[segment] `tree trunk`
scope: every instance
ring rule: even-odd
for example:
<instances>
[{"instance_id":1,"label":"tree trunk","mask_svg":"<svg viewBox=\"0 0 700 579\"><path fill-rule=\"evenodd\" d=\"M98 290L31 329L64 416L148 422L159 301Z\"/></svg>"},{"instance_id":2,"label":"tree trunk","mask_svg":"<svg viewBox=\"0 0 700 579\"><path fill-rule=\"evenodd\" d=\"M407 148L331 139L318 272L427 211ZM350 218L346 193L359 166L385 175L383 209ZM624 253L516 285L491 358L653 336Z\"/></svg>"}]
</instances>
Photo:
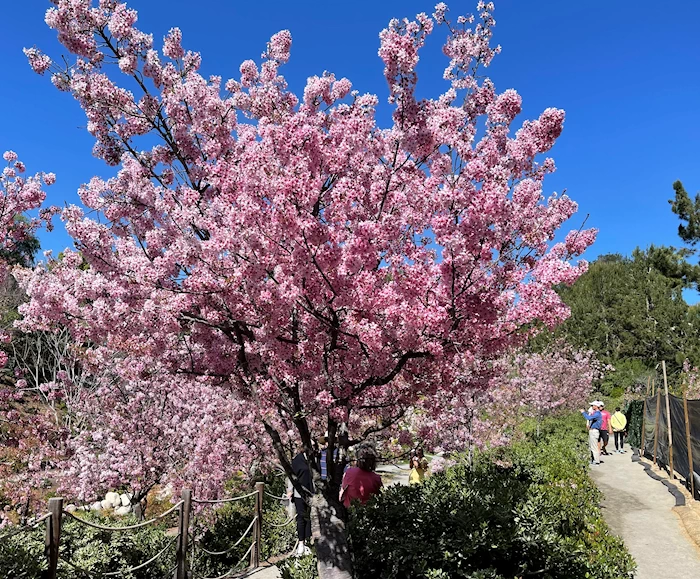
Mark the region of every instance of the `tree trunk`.
<instances>
[{"instance_id":1,"label":"tree trunk","mask_svg":"<svg viewBox=\"0 0 700 579\"><path fill-rule=\"evenodd\" d=\"M344 514L344 507L337 499L329 498L318 492L312 499L312 535L315 544L318 561L318 571L320 579L352 579L352 562L346 534L345 524L342 518Z\"/></svg>"}]
</instances>

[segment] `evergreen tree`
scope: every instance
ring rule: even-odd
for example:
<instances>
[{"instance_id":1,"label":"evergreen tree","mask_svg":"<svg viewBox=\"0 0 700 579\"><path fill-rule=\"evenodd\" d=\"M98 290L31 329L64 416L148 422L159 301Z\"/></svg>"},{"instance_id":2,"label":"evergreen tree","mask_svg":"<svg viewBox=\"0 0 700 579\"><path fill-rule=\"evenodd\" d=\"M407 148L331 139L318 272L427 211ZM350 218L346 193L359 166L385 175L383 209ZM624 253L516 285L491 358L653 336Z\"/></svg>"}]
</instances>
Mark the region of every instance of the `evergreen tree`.
<instances>
[{"instance_id":1,"label":"evergreen tree","mask_svg":"<svg viewBox=\"0 0 700 579\"><path fill-rule=\"evenodd\" d=\"M658 248L652 247L646 250L635 249L631 258L615 254L602 256L592 263L588 272L570 287L560 287L559 293L571 310L571 316L555 333L578 348L593 350L600 360L615 367L616 371L607 375L602 389L608 392L616 388L624 388L644 374L652 371L661 360L666 360L671 377L679 373L686 358L696 365L700 360L700 309L689 307L683 298L682 291L686 285L682 278L673 275L673 269L663 269L663 255L671 264L678 251L665 247Z\"/></svg>"}]
</instances>

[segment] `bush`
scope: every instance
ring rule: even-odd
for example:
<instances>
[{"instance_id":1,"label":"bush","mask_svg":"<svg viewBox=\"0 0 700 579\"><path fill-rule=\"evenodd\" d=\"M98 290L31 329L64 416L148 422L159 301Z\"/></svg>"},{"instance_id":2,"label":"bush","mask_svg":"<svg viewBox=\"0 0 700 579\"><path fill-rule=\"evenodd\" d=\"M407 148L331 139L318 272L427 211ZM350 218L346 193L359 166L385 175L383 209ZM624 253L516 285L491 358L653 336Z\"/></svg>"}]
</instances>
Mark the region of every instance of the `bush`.
<instances>
[{"instance_id":1,"label":"bush","mask_svg":"<svg viewBox=\"0 0 700 579\"><path fill-rule=\"evenodd\" d=\"M47 563L44 553L44 533L43 529L28 530L12 535L17 529L10 527L0 531L0 577L10 577L20 579L32 579L41 577L43 572L47 569Z\"/></svg>"},{"instance_id":2,"label":"bush","mask_svg":"<svg viewBox=\"0 0 700 579\"><path fill-rule=\"evenodd\" d=\"M628 437L627 438L629 446L635 448L642 448L642 429L644 405L644 400L631 400L626 410L627 426Z\"/></svg>"},{"instance_id":3,"label":"bush","mask_svg":"<svg viewBox=\"0 0 700 579\"><path fill-rule=\"evenodd\" d=\"M364 506L353 508L349 524L349 535L357 577L396 578L428 577L432 578L457 577L477 579L529 576L548 578L571 578L621 579L631 577L634 565L621 540L609 534L598 507L600 494L586 473L588 458L579 417L569 419L548 420L540 424L538 438L527 428L524 440L509 447L477 455L472 466L462 463L430 478L421 486L391 487Z\"/></svg>"},{"instance_id":4,"label":"bush","mask_svg":"<svg viewBox=\"0 0 700 579\"><path fill-rule=\"evenodd\" d=\"M59 576L63 579L79 578L83 571L90 576L98 577L107 572L122 572L119 579L149 579L167 576L175 564L175 542L174 529L168 530L168 525L175 526L176 514L160 523L122 532L104 531L85 526L67 516L63 520L60 551ZM23 579L40 579L47 566L44 550L44 525L37 529L21 531L10 527L0 532L0 577ZM202 544L208 551L224 551L230 548L241 536L252 520L252 499L228 504L206 518L195 517L194 531ZM295 543L295 524L277 527L271 525L285 523L286 511L278 502L266 497L263 513L262 554L264 558L289 551ZM247 538L224 555L214 557L198 550L190 554L190 562L198 576L217 576L229 571L240 561L250 545L251 540ZM132 518L107 519L90 513L81 513L80 518L110 526L129 525L137 521ZM145 568L132 572L123 571L147 561L170 544L161 558Z\"/></svg>"},{"instance_id":5,"label":"bush","mask_svg":"<svg viewBox=\"0 0 700 579\"><path fill-rule=\"evenodd\" d=\"M283 579L318 579L317 559L315 555L311 554L303 557L291 557L277 564Z\"/></svg>"},{"instance_id":6,"label":"bush","mask_svg":"<svg viewBox=\"0 0 700 579\"><path fill-rule=\"evenodd\" d=\"M109 532L88 527L70 518L65 518L62 527L58 577L72 579L81 575L80 571L96 576L106 572L122 570L137 566L148 560L174 540L172 536L167 536L163 526L150 526L122 532ZM0 531L0 577L15 577L25 579L39 579L47 566L44 550L44 529L42 524L40 528L26 531L4 538ZM174 546L152 565L140 570L119 575L124 579L146 579L163 575L174 566ZM89 521L116 526L136 523L133 519L122 519L105 523L105 519L86 512L80 517ZM15 531L10 527L7 531L10 536Z\"/></svg>"},{"instance_id":7,"label":"bush","mask_svg":"<svg viewBox=\"0 0 700 579\"><path fill-rule=\"evenodd\" d=\"M201 518L196 532L200 538L199 544L209 551L216 552L226 551L236 543L249 526L253 518L252 498L246 501L225 504L209 517ZM276 526L285 524L287 517L286 511L279 502L266 496L263 503L263 525L261 555L263 559L287 552L292 549L296 541L296 528L293 522L285 526ZM248 562L240 562L251 544L252 530L246 539L223 555L209 555L200 550L196 555L192 565L196 576L217 576L227 572L240 563L244 568Z\"/></svg>"}]
</instances>

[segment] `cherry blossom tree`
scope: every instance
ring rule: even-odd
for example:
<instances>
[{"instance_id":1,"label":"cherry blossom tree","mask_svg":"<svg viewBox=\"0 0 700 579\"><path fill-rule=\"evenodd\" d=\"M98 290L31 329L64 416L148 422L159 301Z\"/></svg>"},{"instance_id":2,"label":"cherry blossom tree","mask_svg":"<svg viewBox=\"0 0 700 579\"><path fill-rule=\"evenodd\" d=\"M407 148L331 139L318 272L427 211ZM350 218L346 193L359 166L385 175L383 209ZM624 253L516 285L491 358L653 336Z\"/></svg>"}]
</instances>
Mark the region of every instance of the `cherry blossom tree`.
<instances>
[{"instance_id":1,"label":"cherry blossom tree","mask_svg":"<svg viewBox=\"0 0 700 579\"><path fill-rule=\"evenodd\" d=\"M14 151L6 151L2 157L7 164L0 175L0 283L5 289L9 282L8 277L13 257L22 257L22 252L17 249L31 237L43 219L50 225L51 209L46 210L35 218L28 216L26 212L38 209L46 198L42 186L54 184L55 176L51 173L39 173L29 176L24 175L26 168ZM22 395L16 391L11 377L9 383L4 380L0 383L0 480L6 481L17 460L27 456L27 449L33 446L32 441L46 434L46 424L42 413L38 412L29 423L21 419L22 415L17 411L17 404ZM0 328L0 341L6 345L10 340L11 334ZM7 364L8 358L6 350L0 350L0 369ZM5 522L4 516L0 513L0 526ZM0 481L0 491L4 485Z\"/></svg>"},{"instance_id":2,"label":"cherry blossom tree","mask_svg":"<svg viewBox=\"0 0 700 579\"><path fill-rule=\"evenodd\" d=\"M43 185L52 185L55 181L55 175L51 173L38 173L32 176L23 176L26 170L25 166L14 151L5 151L3 158L7 164L0 175L0 283L4 282L12 265L8 259L22 242L30 238L41 222L41 218L29 218L25 213L39 208L45 199L45 193L42 188ZM0 368L7 363L7 354L0 350ZM0 334L0 339L5 343L9 341L9 336L3 330ZM52 210L47 210L43 214L45 218L49 218Z\"/></svg>"},{"instance_id":3,"label":"cherry blossom tree","mask_svg":"<svg viewBox=\"0 0 700 579\"><path fill-rule=\"evenodd\" d=\"M47 328L65 324L76 338L104 356L126 352L175 375L196 376L227 389L246 404L255 423L263 427L283 467L293 479L287 447L297 441L313 456L313 437L327 432L331 450L395 424L419 397L460 394L473 387L462 380L476 360L495 359L545 326L556 326L569 312L552 287L574 281L587 267L571 261L592 243L596 232L575 230L553 244L558 229L577 209L567 195L543 197L543 179L556 168L548 153L563 129L564 111L552 108L515 129L522 99L513 89L500 93L482 73L500 49L491 47L493 5L479 2L480 23L468 16L449 21L445 4L412 20L392 20L379 39L393 122L383 129L375 121L379 98L352 90L351 82L328 73L310 77L301 97L291 93L279 69L290 58L291 34L285 30L273 35L259 63L244 60L237 80L199 74L201 55L183 49L181 30L172 28L159 51L151 36L136 28L137 12L114 0L55 0L45 20L75 59L66 66L35 48L25 49L31 66L80 102L95 140L94 154L120 171L110 179L93 178L79 190L85 210L71 205L61 214L76 245L61 261L22 280L32 302L23 308L24 327ZM416 98L418 54L436 26L445 31L446 91L433 100ZM331 482L313 501L318 520L327 522L338 482L330 464ZM331 560L327 542L318 542L321 561Z\"/></svg>"},{"instance_id":4,"label":"cherry blossom tree","mask_svg":"<svg viewBox=\"0 0 700 579\"><path fill-rule=\"evenodd\" d=\"M250 476L271 465L258 460L268 448L261 425L252 424L240 399L234 398L223 388L213 387L200 378L177 377L152 367L147 368L143 360L123 359L117 362L105 360L103 365L111 370L99 374L95 390L82 398L73 411L83 426L67 441L68 453L55 474L64 493L87 501L94 500L106 491L117 489L128 492L134 507L143 506L150 490L156 485L169 485L177 492L184 487L193 489L198 498L216 498L226 482L236 475Z\"/></svg>"},{"instance_id":5,"label":"cherry blossom tree","mask_svg":"<svg viewBox=\"0 0 700 579\"><path fill-rule=\"evenodd\" d=\"M508 443L517 432L517 427L527 418L535 418L538 424L544 417L558 412L569 411L582 406L601 378L605 369L592 352L578 350L563 341L557 341L542 352L536 353L520 350L506 355L491 363L487 372L462 378L473 387L463 389L461 393L423 398L400 428L406 431L399 442L411 444L419 443L431 448L448 452L460 452L466 449L470 458L472 449L499 446Z\"/></svg>"}]
</instances>

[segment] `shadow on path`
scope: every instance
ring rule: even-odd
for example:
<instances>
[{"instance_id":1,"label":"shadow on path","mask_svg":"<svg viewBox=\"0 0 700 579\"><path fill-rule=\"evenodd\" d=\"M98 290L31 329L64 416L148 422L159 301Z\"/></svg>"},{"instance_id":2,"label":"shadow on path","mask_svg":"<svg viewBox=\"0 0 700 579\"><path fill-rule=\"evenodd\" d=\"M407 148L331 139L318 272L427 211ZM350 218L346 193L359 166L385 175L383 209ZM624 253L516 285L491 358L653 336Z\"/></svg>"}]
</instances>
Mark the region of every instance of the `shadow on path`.
<instances>
[{"instance_id":1,"label":"shadow on path","mask_svg":"<svg viewBox=\"0 0 700 579\"><path fill-rule=\"evenodd\" d=\"M674 506L686 504L683 496L676 488L669 488L670 484L659 477L629 453L606 456L604 464L591 469L591 476L604 495L602 506L603 514L612 531L623 539L638 565L635 579L658 579L671 576L676 579L694 579L700 577L700 554L684 533L677 515L671 510Z\"/></svg>"},{"instance_id":2,"label":"shadow on path","mask_svg":"<svg viewBox=\"0 0 700 579\"><path fill-rule=\"evenodd\" d=\"M637 449L632 457L632 462L640 463L644 469L646 474L653 479L660 482L667 487L668 492L675 498L675 506L686 506L685 496L678 490L679 489L668 480L660 477L651 470L651 465L645 462L641 462Z\"/></svg>"}]
</instances>

